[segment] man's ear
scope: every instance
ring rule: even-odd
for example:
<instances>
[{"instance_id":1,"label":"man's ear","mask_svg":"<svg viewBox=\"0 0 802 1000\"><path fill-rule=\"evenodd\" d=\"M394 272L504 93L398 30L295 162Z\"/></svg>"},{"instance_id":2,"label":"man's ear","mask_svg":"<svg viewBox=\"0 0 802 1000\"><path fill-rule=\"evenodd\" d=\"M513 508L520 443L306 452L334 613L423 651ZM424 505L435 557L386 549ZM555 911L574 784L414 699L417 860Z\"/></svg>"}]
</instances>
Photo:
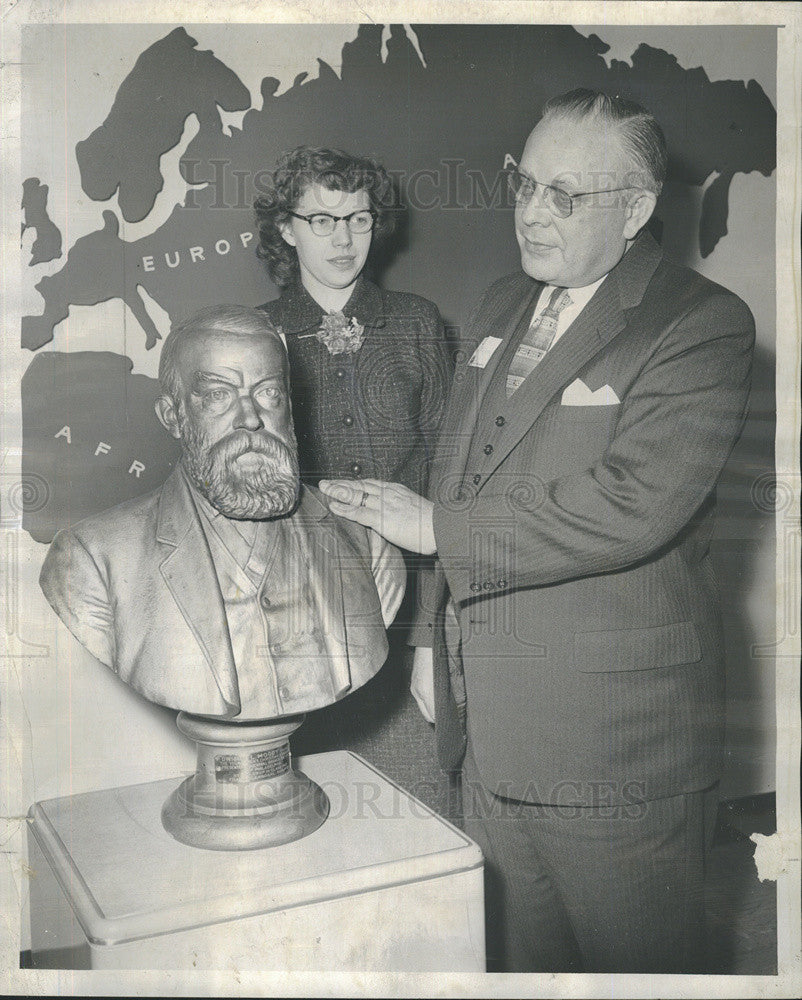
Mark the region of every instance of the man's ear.
<instances>
[{"instance_id":1,"label":"man's ear","mask_svg":"<svg viewBox=\"0 0 802 1000\"><path fill-rule=\"evenodd\" d=\"M626 216L623 236L628 240L633 240L646 224L653 213L656 205L657 197L654 192L644 189L638 189L628 202L626 209Z\"/></svg>"},{"instance_id":2,"label":"man's ear","mask_svg":"<svg viewBox=\"0 0 802 1000\"><path fill-rule=\"evenodd\" d=\"M164 395L157 397L154 405L156 414L160 422L171 435L176 439L180 439L181 435L176 405L171 397Z\"/></svg>"}]
</instances>

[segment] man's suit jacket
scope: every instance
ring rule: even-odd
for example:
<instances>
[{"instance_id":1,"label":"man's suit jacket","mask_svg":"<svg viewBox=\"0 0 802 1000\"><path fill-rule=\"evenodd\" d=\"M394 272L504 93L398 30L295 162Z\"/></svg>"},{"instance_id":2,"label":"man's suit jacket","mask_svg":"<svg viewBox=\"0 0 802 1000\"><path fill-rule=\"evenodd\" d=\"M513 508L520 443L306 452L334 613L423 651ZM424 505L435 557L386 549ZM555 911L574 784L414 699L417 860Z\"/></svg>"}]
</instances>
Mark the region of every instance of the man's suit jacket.
<instances>
[{"instance_id":1,"label":"man's suit jacket","mask_svg":"<svg viewBox=\"0 0 802 1000\"><path fill-rule=\"evenodd\" d=\"M40 583L49 603L79 641L100 661L113 669L127 683L153 702L197 714L248 718L248 705L241 705L236 670L221 591L204 531L188 484L179 466L159 489L80 522L56 535L41 570ZM404 564L399 552L361 526L333 516L315 490L304 489L300 504L291 517L310 559L309 584L319 605L327 610L324 640L335 690L355 690L380 670L388 651L383 610L391 621L404 593ZM312 703L299 710L321 707Z\"/></svg>"},{"instance_id":2,"label":"man's suit jacket","mask_svg":"<svg viewBox=\"0 0 802 1000\"><path fill-rule=\"evenodd\" d=\"M510 399L506 399L505 372L530 319L541 285L521 272L497 281L485 294L466 331L433 469L431 491L439 566L434 604L441 609L434 626L438 742L444 767L457 767L466 744L446 665L442 607L449 591L458 607L471 746L485 784L496 793L530 801L588 804L660 797L705 787L719 776L723 732L724 686L719 601L709 554L717 478L739 433L747 402L755 327L749 310L739 298L688 269L669 264L652 238L643 232L601 285L587 306ZM474 351L487 335L503 339L484 368L469 364Z\"/></svg>"}]
</instances>

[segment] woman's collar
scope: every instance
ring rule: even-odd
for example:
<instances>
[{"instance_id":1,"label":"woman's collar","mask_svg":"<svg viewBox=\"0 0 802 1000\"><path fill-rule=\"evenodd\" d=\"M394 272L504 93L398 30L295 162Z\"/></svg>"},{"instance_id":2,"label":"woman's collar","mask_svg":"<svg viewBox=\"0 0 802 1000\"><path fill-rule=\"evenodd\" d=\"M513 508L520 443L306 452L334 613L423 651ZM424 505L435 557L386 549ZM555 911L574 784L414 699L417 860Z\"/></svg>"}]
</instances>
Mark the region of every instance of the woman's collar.
<instances>
[{"instance_id":1,"label":"woman's collar","mask_svg":"<svg viewBox=\"0 0 802 1000\"><path fill-rule=\"evenodd\" d=\"M299 278L284 290L278 302L278 321L286 335L300 334L319 327L324 313L323 309L304 287ZM353 318L365 327L378 328L384 326L385 321L382 311L382 295L380 289L361 275L355 283L353 291L342 311L347 318Z\"/></svg>"}]
</instances>

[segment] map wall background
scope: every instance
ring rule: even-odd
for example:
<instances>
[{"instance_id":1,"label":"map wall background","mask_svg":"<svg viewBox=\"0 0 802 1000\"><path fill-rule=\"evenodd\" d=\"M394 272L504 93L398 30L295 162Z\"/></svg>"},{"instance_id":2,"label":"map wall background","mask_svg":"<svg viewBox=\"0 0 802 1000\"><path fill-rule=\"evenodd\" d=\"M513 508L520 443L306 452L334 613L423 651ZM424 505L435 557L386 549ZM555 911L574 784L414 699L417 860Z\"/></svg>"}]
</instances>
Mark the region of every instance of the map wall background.
<instances>
[{"instance_id":1,"label":"map wall background","mask_svg":"<svg viewBox=\"0 0 802 1000\"><path fill-rule=\"evenodd\" d=\"M452 327L460 326L476 297L495 277L519 267L510 208L492 204L465 172L475 169L490 193L506 153L516 158L546 96L581 84L628 88L666 123L672 150L672 173L658 212L668 252L742 295L757 317L758 349L751 417L723 479L715 553L725 609L729 691L727 795L768 791L774 782L774 557L771 476L774 423L774 170L775 30L767 27L591 28L520 26L226 26L166 25L29 26L24 32L22 180L39 179L28 190L35 219L22 234L23 270L13 306L28 320L5 338L19 340L11 371L22 385L23 426L6 425L22 444L22 490L5 500L23 514L23 532L7 537L7 573L17 599L5 626L12 667L5 676L5 708L23 723L14 734L14 755L21 777L16 808L21 816L33 800L174 775L193 767L193 752L175 730L172 713L144 702L74 643L47 606L35 581L53 528L160 483L176 456L150 411L160 342L148 349L148 334L166 334L170 320L217 300L257 304L276 294L241 234L253 230L248 197L239 197L236 174L272 167L278 152L300 142L329 143L377 155L409 185L420 177L395 258L382 262L382 282L433 298ZM137 128L121 128L115 157L83 187L75 148L104 123L140 55L168 38L173 87L157 105L153 68L130 88L131 107L144 108ZM188 190L186 178L215 177L214 160L228 165L227 183ZM209 267L194 270L186 251L204 245ZM157 172L145 184L146 153L155 149ZM125 180L117 195L103 188L113 178ZM231 244L224 254L212 249L220 238ZM71 441L54 435L69 425ZM164 125L158 150L152 132ZM44 219L41 185L48 185Z\"/></svg>"}]
</instances>

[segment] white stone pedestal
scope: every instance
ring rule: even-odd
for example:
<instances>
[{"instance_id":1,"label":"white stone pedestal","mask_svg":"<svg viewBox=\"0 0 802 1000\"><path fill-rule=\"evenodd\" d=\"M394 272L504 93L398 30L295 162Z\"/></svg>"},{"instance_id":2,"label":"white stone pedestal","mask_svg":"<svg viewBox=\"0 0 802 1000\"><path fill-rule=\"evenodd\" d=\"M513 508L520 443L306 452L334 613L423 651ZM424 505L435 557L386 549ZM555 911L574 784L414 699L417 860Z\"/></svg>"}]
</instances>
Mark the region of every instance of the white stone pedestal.
<instances>
[{"instance_id":1,"label":"white stone pedestal","mask_svg":"<svg viewBox=\"0 0 802 1000\"><path fill-rule=\"evenodd\" d=\"M223 852L188 847L174 840L162 827L160 811L179 778L49 800L32 806L29 825L30 905L32 956L34 967L107 969L324 970L481 972L485 970L482 855L472 841L349 751L300 758L295 764L322 787L331 800L331 815L315 833L287 845L251 851Z\"/></svg>"}]
</instances>

